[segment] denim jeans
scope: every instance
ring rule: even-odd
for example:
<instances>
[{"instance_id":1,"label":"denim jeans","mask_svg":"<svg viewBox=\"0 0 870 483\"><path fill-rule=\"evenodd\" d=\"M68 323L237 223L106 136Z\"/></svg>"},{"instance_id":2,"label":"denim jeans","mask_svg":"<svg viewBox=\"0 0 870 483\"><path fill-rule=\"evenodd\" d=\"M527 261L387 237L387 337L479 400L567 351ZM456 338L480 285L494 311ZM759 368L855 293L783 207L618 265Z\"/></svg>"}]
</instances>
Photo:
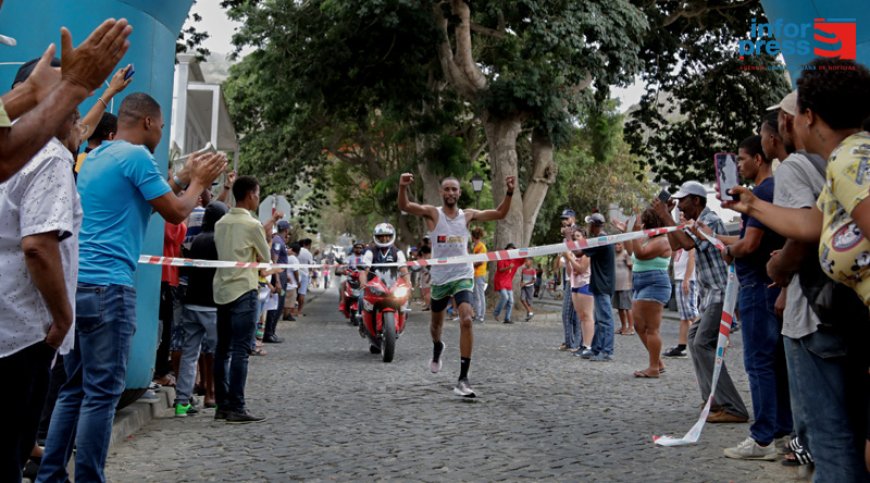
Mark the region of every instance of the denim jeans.
<instances>
[{"instance_id":1,"label":"denim jeans","mask_svg":"<svg viewBox=\"0 0 870 483\"><path fill-rule=\"evenodd\" d=\"M248 368L248 361L258 317L258 304L257 289L247 292L231 303L218 306L217 322L218 342L215 355L214 370L216 402L221 409L232 411L242 411L246 410L244 394Z\"/></svg>"},{"instance_id":2,"label":"denim jeans","mask_svg":"<svg viewBox=\"0 0 870 483\"><path fill-rule=\"evenodd\" d=\"M503 289L498 291L499 293L499 300L495 308L494 313L495 317L498 317L504 307L505 316L504 321L511 321L512 310L514 303L514 297L512 289Z\"/></svg>"},{"instance_id":3,"label":"denim jeans","mask_svg":"<svg viewBox=\"0 0 870 483\"><path fill-rule=\"evenodd\" d=\"M742 334L744 349L744 365L749 381L754 421L750 427L750 436L761 445L768 445L776 438L790 434L792 430L792 421L787 382L788 378L782 347L781 324L775 314L774 305L780 291L780 288L769 288L763 280L742 280L738 297L738 305L743 327Z\"/></svg>"},{"instance_id":4,"label":"denim jeans","mask_svg":"<svg viewBox=\"0 0 870 483\"><path fill-rule=\"evenodd\" d=\"M565 284L563 295L562 317L565 339L565 343L569 349L579 348L582 342L580 325L578 315L575 310L572 302L571 289L569 284Z\"/></svg>"},{"instance_id":5,"label":"denim jeans","mask_svg":"<svg viewBox=\"0 0 870 483\"><path fill-rule=\"evenodd\" d=\"M44 454L37 481L62 482L67 478L66 466L75 445L75 481L105 481L104 468L111 435L115 408L124 389L128 357L136 325L135 311L136 293L133 287L117 285L101 286L79 283L76 294L75 348L63 358L68 379L61 388L51 421Z\"/></svg>"},{"instance_id":6,"label":"denim jeans","mask_svg":"<svg viewBox=\"0 0 870 483\"><path fill-rule=\"evenodd\" d=\"M788 366L792 408L794 412L798 435L806 442L815 461L814 482L870 482L864 463L864 444L867 428L868 377L866 371L867 364L866 349L866 337L845 337L821 330L800 339L785 338L785 350ZM848 339L853 339L855 350L848 353Z\"/></svg>"},{"instance_id":7,"label":"denim jeans","mask_svg":"<svg viewBox=\"0 0 870 483\"><path fill-rule=\"evenodd\" d=\"M612 310L612 294L593 292L594 302L594 309L595 331L592 343L592 351L596 354L602 353L606 355L613 355L614 351L614 320Z\"/></svg>"},{"instance_id":8,"label":"denim jeans","mask_svg":"<svg viewBox=\"0 0 870 483\"><path fill-rule=\"evenodd\" d=\"M188 306L184 306L179 324L183 334L183 341L181 349L181 358L179 366L179 372L176 385L176 404L188 404L191 397L195 380L198 360L203 342L212 337L216 337L216 321L217 315L216 311L203 311L191 310Z\"/></svg>"},{"instance_id":9,"label":"denim jeans","mask_svg":"<svg viewBox=\"0 0 870 483\"><path fill-rule=\"evenodd\" d=\"M701 314L700 319L690 326L688 333L688 345L701 395L701 400L706 402L710 395L716 358L716 351L723 308L723 302L716 302L708 305ZM727 364L723 361L714 399L714 403L732 415L743 417L749 416L745 405L728 372Z\"/></svg>"},{"instance_id":10,"label":"denim jeans","mask_svg":"<svg viewBox=\"0 0 870 483\"><path fill-rule=\"evenodd\" d=\"M0 371L4 376L9 395L0 399L0 414L6 414L0 434L0 482L20 482L22 477L21 471L29 457L37 436L41 412L48 389L51 362L56 351L44 342L38 342L10 355L0 358Z\"/></svg>"},{"instance_id":11,"label":"denim jeans","mask_svg":"<svg viewBox=\"0 0 870 483\"><path fill-rule=\"evenodd\" d=\"M485 295L486 277L484 276L474 278L473 303L474 315L477 319L482 320L484 319L486 312L486 300Z\"/></svg>"}]
</instances>

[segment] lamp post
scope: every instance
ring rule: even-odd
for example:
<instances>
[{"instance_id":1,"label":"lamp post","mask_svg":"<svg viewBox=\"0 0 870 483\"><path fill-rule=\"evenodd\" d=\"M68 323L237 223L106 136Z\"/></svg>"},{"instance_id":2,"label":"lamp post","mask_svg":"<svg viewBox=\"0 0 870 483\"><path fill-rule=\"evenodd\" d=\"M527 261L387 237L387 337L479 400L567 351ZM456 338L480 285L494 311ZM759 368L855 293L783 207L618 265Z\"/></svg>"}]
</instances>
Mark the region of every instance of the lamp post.
<instances>
[{"instance_id":1,"label":"lamp post","mask_svg":"<svg viewBox=\"0 0 870 483\"><path fill-rule=\"evenodd\" d=\"M479 197L483 187L484 181L479 175L475 174L475 176L470 180L472 185L473 190L476 196L476 208L479 209Z\"/></svg>"}]
</instances>

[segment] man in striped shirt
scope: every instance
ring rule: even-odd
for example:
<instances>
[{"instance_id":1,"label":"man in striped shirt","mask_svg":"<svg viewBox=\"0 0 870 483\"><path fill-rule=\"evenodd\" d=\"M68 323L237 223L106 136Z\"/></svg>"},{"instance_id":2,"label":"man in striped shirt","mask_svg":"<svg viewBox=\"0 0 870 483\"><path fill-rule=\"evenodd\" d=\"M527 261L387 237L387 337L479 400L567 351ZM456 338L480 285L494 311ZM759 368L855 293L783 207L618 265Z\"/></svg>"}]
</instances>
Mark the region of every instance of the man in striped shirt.
<instances>
[{"instance_id":1,"label":"man in striped shirt","mask_svg":"<svg viewBox=\"0 0 870 483\"><path fill-rule=\"evenodd\" d=\"M688 337L690 352L703 401L709 398L716 355L716 349L727 280L727 267L718 248L695 231L699 229L711 229L714 235L726 233L724 225L718 215L706 206L707 198L706 188L698 181L687 181L672 197L687 220L696 220L696 229L672 232L667 235L673 250L696 248L696 276L701 296L701 318L690 327ZM707 421L713 423L739 423L748 421L748 412L723 363L717 387L716 397ZM671 215L671 207L657 199L652 204L667 226L677 226Z\"/></svg>"}]
</instances>

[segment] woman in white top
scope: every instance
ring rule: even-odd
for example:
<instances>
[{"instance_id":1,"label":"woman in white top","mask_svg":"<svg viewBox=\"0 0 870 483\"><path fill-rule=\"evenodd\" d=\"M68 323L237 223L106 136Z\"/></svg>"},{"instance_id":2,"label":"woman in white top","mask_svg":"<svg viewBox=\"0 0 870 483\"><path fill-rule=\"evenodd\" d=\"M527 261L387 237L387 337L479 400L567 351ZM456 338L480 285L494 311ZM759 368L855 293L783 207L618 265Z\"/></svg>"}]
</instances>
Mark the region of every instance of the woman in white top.
<instances>
[{"instance_id":1,"label":"woman in white top","mask_svg":"<svg viewBox=\"0 0 870 483\"><path fill-rule=\"evenodd\" d=\"M569 250L563 254L570 283L572 302L580 322L582 339L582 344L574 355L592 357L591 345L594 336L595 326L593 315L594 311L594 299L589 287L591 275L590 259L579 251L577 255ZM572 241L582 241L584 237L581 230L575 230L572 235Z\"/></svg>"}]
</instances>

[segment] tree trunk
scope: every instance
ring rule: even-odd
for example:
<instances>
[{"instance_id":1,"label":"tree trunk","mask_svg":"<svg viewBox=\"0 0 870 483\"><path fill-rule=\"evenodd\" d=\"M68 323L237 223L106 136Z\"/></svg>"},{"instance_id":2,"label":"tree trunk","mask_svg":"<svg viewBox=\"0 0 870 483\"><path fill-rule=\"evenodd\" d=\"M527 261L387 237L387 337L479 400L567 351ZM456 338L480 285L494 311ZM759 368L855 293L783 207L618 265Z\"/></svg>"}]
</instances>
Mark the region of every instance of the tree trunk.
<instances>
[{"instance_id":1,"label":"tree trunk","mask_svg":"<svg viewBox=\"0 0 870 483\"><path fill-rule=\"evenodd\" d=\"M508 176L518 176L518 163L516 147L516 140L521 130L522 124L520 115L502 119L484 115L484 127L489 148L489 155L492 172L492 189L495 208L504 198L506 191L504 180ZM523 198L517 185L512 201L509 213L505 218L497 223L494 249L503 249L506 244L511 242L520 246L523 241Z\"/></svg>"},{"instance_id":2,"label":"tree trunk","mask_svg":"<svg viewBox=\"0 0 870 483\"><path fill-rule=\"evenodd\" d=\"M557 166L554 160L554 148L551 140L544 134L535 130L532 135L532 174L525 191L522 195L523 209L523 235L520 246L525 247L529 245L534 230L537 217L550 187L556 181Z\"/></svg>"}]
</instances>

